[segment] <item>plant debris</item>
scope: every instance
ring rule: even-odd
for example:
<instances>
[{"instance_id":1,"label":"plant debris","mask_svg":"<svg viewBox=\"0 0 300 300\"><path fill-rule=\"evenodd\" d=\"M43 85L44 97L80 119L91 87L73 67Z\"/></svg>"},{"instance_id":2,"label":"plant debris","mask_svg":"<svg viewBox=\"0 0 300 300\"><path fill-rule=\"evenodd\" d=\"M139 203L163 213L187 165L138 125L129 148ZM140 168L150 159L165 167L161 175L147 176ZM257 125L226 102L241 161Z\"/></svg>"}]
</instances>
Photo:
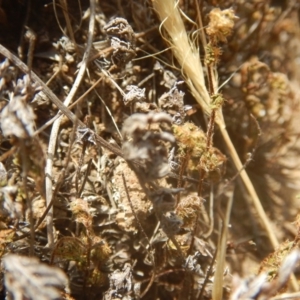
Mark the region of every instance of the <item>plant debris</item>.
<instances>
[{"instance_id":1,"label":"plant debris","mask_svg":"<svg viewBox=\"0 0 300 300\"><path fill-rule=\"evenodd\" d=\"M3 0L0 5L0 215L1 299L167 299L192 300L299 299L299 240L300 236L299 207L299 103L300 57L299 2L294 0L276 1L188 1L158 0L110 1L82 0L77 3L63 0L49 2L38 0L25 1Z\"/></svg>"}]
</instances>

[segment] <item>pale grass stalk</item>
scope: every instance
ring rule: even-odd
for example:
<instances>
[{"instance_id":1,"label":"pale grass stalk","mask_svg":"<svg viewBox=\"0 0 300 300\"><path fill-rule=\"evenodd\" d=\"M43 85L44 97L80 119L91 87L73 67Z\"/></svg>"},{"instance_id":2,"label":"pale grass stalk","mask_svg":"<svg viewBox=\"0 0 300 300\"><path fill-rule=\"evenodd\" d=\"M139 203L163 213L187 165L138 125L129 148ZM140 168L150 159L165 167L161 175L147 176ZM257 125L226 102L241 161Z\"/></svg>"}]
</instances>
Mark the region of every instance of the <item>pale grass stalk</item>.
<instances>
[{"instance_id":1,"label":"pale grass stalk","mask_svg":"<svg viewBox=\"0 0 300 300\"><path fill-rule=\"evenodd\" d=\"M199 55L199 51L190 43L180 13L174 0L153 0L153 6L157 13L168 36L169 37L165 38L170 45L175 56L182 69L184 75L191 91L196 100L200 105L203 111L209 116L211 112L209 94L205 85L203 67ZM268 218L263 208L251 181L248 176L247 172L243 168L242 164L234 146L228 134L221 109L218 109L216 116L216 122L220 128L220 131L236 168L240 172L240 176L252 200L252 204L255 208L264 227L271 243L274 249L278 247L279 243ZM214 87L218 90L217 87L216 73L213 80Z\"/></svg>"},{"instance_id":2,"label":"pale grass stalk","mask_svg":"<svg viewBox=\"0 0 300 300\"><path fill-rule=\"evenodd\" d=\"M202 234L202 236L206 239L212 234L214 227L214 186L212 182L210 188L209 206L209 227L208 231Z\"/></svg>"},{"instance_id":3,"label":"pale grass stalk","mask_svg":"<svg viewBox=\"0 0 300 300\"><path fill-rule=\"evenodd\" d=\"M214 277L214 282L212 290L212 299L215 300L222 300L223 298L223 279L224 275L225 263L227 243L227 237L228 229L230 221L230 215L232 207L234 194L233 191L230 194L227 204L225 217L223 221L221 233L219 239L216 260L217 262Z\"/></svg>"},{"instance_id":4,"label":"pale grass stalk","mask_svg":"<svg viewBox=\"0 0 300 300\"><path fill-rule=\"evenodd\" d=\"M81 65L74 83L69 93L64 102L65 107L69 105L76 93L82 80L87 67L88 62L90 54L92 47L93 38L95 23L95 0L90 0L90 17L88 39L85 53ZM62 117L59 117L53 124L50 136L48 148L48 157L47 157L45 170L46 176L45 184L46 188L46 199L47 207L52 202L53 190L52 192L53 166L53 160L55 153L56 143ZM48 247L52 248L54 244L53 219L53 208L50 208L46 218L47 226L47 231Z\"/></svg>"},{"instance_id":5,"label":"pale grass stalk","mask_svg":"<svg viewBox=\"0 0 300 300\"><path fill-rule=\"evenodd\" d=\"M179 63L194 96L203 109L208 115L211 111L210 106L210 98L207 90L205 84L203 69L199 56L198 49L194 48L190 43L180 13L176 7L174 1L166 0L166 1L154 0L153 5L159 16L162 22L162 25L167 32L171 40L166 42L171 42L171 48L176 58ZM196 78L197 76L197 80L190 80Z\"/></svg>"},{"instance_id":6,"label":"pale grass stalk","mask_svg":"<svg viewBox=\"0 0 300 300\"><path fill-rule=\"evenodd\" d=\"M283 294L270 298L270 300L280 300L295 299L300 299L300 292L295 292L297 293L287 293Z\"/></svg>"}]
</instances>

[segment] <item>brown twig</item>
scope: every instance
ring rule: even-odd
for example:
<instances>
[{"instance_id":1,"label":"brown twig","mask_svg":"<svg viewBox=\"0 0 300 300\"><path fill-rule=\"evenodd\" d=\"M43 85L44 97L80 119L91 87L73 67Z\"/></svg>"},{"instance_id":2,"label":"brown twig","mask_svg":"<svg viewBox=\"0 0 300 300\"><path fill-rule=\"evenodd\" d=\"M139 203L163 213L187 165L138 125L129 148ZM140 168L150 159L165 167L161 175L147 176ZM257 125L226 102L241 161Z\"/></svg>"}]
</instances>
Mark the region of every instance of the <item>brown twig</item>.
<instances>
[{"instance_id":1,"label":"brown twig","mask_svg":"<svg viewBox=\"0 0 300 300\"><path fill-rule=\"evenodd\" d=\"M27 184L27 180L28 174L29 164L27 151L25 143L25 141L21 141L20 146L21 144L20 154L21 152L22 162L22 186L24 191L23 192L25 196L27 206L29 215L30 236L29 249L29 254L30 256L34 256L34 245L35 235L33 217L33 213L32 202L29 196Z\"/></svg>"}]
</instances>

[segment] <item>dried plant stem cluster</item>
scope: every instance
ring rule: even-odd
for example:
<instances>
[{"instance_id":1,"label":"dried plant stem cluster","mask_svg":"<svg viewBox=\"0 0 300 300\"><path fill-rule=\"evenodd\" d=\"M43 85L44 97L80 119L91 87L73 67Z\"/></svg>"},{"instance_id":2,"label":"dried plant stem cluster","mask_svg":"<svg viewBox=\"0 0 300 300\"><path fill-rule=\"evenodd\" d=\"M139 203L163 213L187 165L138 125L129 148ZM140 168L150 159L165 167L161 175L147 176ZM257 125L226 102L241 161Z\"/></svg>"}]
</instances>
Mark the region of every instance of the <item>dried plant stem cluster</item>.
<instances>
[{"instance_id":1,"label":"dried plant stem cluster","mask_svg":"<svg viewBox=\"0 0 300 300\"><path fill-rule=\"evenodd\" d=\"M83 0L75 4L67 0L52 1L51 5L39 0L17 1L0 1L0 258L0 299L120 299L237 300L298 299L298 289L300 225L298 213L300 206L296 198L300 185L298 127L299 89L292 81L300 75L297 66L300 56L299 5L296 0L278 1L235 0L212 1L137 0L133 1Z\"/></svg>"},{"instance_id":2,"label":"dried plant stem cluster","mask_svg":"<svg viewBox=\"0 0 300 300\"><path fill-rule=\"evenodd\" d=\"M195 98L205 113L211 116L208 126L208 131L209 141L213 131L213 125L215 121L218 124L224 140L234 163L252 199L254 205L263 223L270 240L275 249L279 244L265 212L254 188L242 164L234 146L226 130L226 126L222 114L222 102L215 107L214 98L209 97L209 92L204 81L204 73L198 52L190 42L189 42L186 31L177 6L174 1L170 0L162 1L157 1L153 0L153 5L158 14L167 33L170 38L169 42L172 46L172 50L180 65L187 82ZM233 22L227 30L228 24L221 24L219 28L208 31L210 35L214 36L213 40L224 40L230 31L233 26ZM212 96L215 96L214 91L218 90L215 79L210 81ZM215 70L208 64L208 74L212 75ZM226 18L233 19L232 11L228 10ZM214 13L213 22L213 27L218 22L214 16L218 13ZM219 30L225 27L225 33ZM222 14L219 10L219 15ZM208 141L208 146L211 144Z\"/></svg>"}]
</instances>

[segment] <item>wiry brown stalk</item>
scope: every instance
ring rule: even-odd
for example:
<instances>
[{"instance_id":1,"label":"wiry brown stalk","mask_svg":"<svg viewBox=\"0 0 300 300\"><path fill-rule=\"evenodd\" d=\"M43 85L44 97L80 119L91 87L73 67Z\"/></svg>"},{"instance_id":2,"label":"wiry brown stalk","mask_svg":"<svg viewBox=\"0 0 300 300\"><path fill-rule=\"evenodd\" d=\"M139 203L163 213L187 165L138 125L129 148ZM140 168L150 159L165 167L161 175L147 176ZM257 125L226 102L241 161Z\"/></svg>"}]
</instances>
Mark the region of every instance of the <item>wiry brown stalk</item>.
<instances>
[{"instance_id":1,"label":"wiry brown stalk","mask_svg":"<svg viewBox=\"0 0 300 300\"><path fill-rule=\"evenodd\" d=\"M207 139L207 147L206 145L207 151L208 151L212 145L213 141L214 125L215 125L216 113L217 109L216 108L212 108L210 116L207 127L207 135L206 133ZM213 96L215 93L213 79L213 75L212 66L208 64L207 69L208 78L209 92L210 96ZM202 39L205 39L205 35L204 38Z\"/></svg>"},{"instance_id":2,"label":"wiry brown stalk","mask_svg":"<svg viewBox=\"0 0 300 300\"><path fill-rule=\"evenodd\" d=\"M26 203L28 208L29 216L30 235L29 246L29 254L30 256L34 256L34 248L35 234L34 227L33 214L32 199L29 198L29 196L27 184L29 164L27 150L24 141L21 141L21 148L20 150L22 158L22 187L24 190L24 194L26 199Z\"/></svg>"}]
</instances>

